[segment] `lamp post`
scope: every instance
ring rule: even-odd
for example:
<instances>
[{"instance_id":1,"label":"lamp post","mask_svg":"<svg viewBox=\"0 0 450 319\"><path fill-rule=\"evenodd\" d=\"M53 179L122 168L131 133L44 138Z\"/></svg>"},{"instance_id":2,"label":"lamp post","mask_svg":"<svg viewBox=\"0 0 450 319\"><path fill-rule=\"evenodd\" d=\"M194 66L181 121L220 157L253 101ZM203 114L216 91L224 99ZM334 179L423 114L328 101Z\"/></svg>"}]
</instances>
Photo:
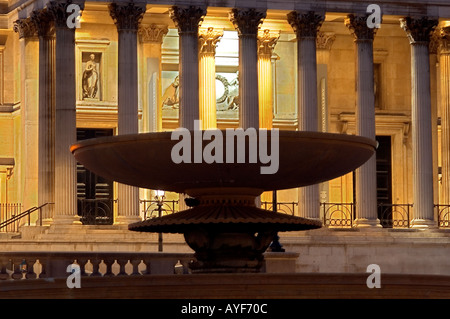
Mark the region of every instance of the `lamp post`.
<instances>
[{"instance_id":1,"label":"lamp post","mask_svg":"<svg viewBox=\"0 0 450 319\"><path fill-rule=\"evenodd\" d=\"M276 233L272 242L269 247L272 252L285 252L285 249L284 249L279 241L279 238L278 233ZM277 192L275 189L273 192L272 208L274 212L277 212Z\"/></svg>"},{"instance_id":2,"label":"lamp post","mask_svg":"<svg viewBox=\"0 0 450 319\"><path fill-rule=\"evenodd\" d=\"M156 189L155 194L156 192L155 199L157 202L158 217L161 217L162 215L162 207L164 203L165 195L165 191L161 190L157 190ZM163 237L161 232L159 233L158 234L158 251L161 252L163 251Z\"/></svg>"}]
</instances>

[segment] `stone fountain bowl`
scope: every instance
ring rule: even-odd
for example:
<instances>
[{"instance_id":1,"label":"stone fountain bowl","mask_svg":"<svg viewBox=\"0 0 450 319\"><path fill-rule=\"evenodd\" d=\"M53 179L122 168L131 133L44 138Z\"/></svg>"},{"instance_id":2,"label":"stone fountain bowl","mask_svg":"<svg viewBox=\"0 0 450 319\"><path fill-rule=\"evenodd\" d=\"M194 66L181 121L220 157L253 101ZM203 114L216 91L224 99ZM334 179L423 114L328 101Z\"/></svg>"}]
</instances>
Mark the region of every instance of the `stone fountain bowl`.
<instances>
[{"instance_id":1,"label":"stone fountain bowl","mask_svg":"<svg viewBox=\"0 0 450 319\"><path fill-rule=\"evenodd\" d=\"M183 233L187 243L195 252L196 261L190 265L192 272L258 272L263 264L263 254L279 231L306 230L319 228L323 225L319 220L303 218L261 209L255 206L255 198L263 192L307 186L335 178L352 171L368 160L375 153L376 141L356 136L311 132L279 131L278 141L271 131L264 131L269 134L266 143L270 151L261 153L270 156L268 162L259 151L256 161L251 163L248 150L252 147L247 143L243 163L238 163L237 156L239 149L236 142L229 148L224 142L221 148L224 162L207 164L203 156L197 157L197 164L193 153L190 163L174 163L171 151L180 141L171 139L172 132L150 133L99 138L80 142L72 146L71 150L78 161L91 171L105 178L129 185L188 194L198 200L198 206L174 214L130 224L128 228L133 231ZM206 141L191 139L189 144L192 152L202 155L202 151L211 141ZM279 165L269 174L261 174L261 168L270 166L276 161ZM232 151L236 157L226 160L226 154ZM272 156L275 152L278 145L278 156ZM255 131L260 139L262 131ZM202 131L192 131L192 136ZM272 141L277 142L272 150ZM227 132L220 131L224 137Z\"/></svg>"},{"instance_id":2,"label":"stone fountain bowl","mask_svg":"<svg viewBox=\"0 0 450 319\"><path fill-rule=\"evenodd\" d=\"M72 146L71 150L78 162L82 163L89 170L102 177L122 183L143 188L156 189L181 193L189 193L189 190L201 188L253 188L265 191L286 189L306 186L330 180L352 171L364 163L375 153L376 141L358 136L313 132L279 131L279 169L273 174L261 174L260 168L268 165L259 160L255 163L225 163L173 163L171 156L172 148L180 141L171 139L171 132L150 133L105 137L81 141ZM267 142L270 147L271 138L270 133ZM204 146L210 141L203 141ZM226 148L224 143L224 160ZM235 146L234 153L238 153Z\"/></svg>"}]
</instances>

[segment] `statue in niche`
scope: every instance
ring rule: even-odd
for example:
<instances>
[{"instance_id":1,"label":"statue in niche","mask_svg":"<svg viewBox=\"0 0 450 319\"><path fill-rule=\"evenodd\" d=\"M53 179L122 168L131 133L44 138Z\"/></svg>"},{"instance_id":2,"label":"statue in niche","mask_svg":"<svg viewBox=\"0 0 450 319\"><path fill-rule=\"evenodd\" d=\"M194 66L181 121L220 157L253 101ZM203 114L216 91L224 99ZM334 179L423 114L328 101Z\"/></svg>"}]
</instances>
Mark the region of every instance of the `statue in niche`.
<instances>
[{"instance_id":1,"label":"statue in niche","mask_svg":"<svg viewBox=\"0 0 450 319\"><path fill-rule=\"evenodd\" d=\"M172 108L174 109L179 108L179 98L178 94L179 88L179 76L176 76L172 83L166 88L162 97L162 106L165 108Z\"/></svg>"},{"instance_id":2,"label":"statue in niche","mask_svg":"<svg viewBox=\"0 0 450 319\"><path fill-rule=\"evenodd\" d=\"M97 93L98 89L98 82L99 76L97 68L97 64L95 60L95 54L90 54L90 60L86 62L84 72L83 70L82 80L83 98L96 98Z\"/></svg>"}]
</instances>

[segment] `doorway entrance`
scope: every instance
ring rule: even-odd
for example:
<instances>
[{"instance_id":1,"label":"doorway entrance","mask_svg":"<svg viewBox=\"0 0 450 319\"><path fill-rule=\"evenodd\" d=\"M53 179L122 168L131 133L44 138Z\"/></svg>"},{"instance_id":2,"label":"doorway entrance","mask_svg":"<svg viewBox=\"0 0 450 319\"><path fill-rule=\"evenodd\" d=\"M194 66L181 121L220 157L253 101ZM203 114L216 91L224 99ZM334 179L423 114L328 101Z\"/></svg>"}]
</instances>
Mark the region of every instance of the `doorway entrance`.
<instances>
[{"instance_id":1,"label":"doorway entrance","mask_svg":"<svg viewBox=\"0 0 450 319\"><path fill-rule=\"evenodd\" d=\"M113 192L113 182L105 179L93 173L87 169L81 164L77 162L77 192L78 214L83 225L109 225L113 224L113 209L114 205ZM77 140L82 140L113 135L113 129L93 129L77 128Z\"/></svg>"},{"instance_id":2,"label":"doorway entrance","mask_svg":"<svg viewBox=\"0 0 450 319\"><path fill-rule=\"evenodd\" d=\"M392 190L392 173L391 150L391 136L377 136L376 139L379 144L376 153L376 161L377 193L378 217L383 227L389 228L393 228L393 219Z\"/></svg>"}]
</instances>

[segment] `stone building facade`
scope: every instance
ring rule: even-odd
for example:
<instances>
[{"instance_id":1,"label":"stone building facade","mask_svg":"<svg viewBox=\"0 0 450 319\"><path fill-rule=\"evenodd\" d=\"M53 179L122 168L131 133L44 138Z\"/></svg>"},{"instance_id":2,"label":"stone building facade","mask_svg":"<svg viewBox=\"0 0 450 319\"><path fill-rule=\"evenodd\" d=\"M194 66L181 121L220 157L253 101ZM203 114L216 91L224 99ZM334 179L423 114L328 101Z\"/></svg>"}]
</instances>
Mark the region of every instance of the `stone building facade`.
<instances>
[{"instance_id":1,"label":"stone building facade","mask_svg":"<svg viewBox=\"0 0 450 319\"><path fill-rule=\"evenodd\" d=\"M9 218L10 204L20 204L19 211L44 206L19 222L16 229L2 233L5 250L130 250L155 251L157 235L128 233L125 225L147 217L157 206L152 206L156 190L146 190L103 180L77 164L68 148L79 139L109 135L173 130L178 127L193 129L194 119L202 120L203 128L260 127L363 135L378 140L379 148L376 156L354 172L328 182L299 189L280 190L276 194L278 209L300 216L322 220L325 227L319 231L280 234L286 249L302 254L297 265L300 271L362 271L368 264L377 263L389 271L448 273L447 245L450 241L445 227L450 226L450 45L450 4L445 0L426 1L420 4L413 0L377 1L379 11L367 11L371 2L357 1L161 1L157 3L118 1L8 1L0 1L0 181L1 223ZM167 211L184 209L183 194L166 193ZM165 236L165 250L188 251L180 236ZM413 249L420 249L419 255L435 261L434 266L415 260ZM273 192L261 196L261 205L272 206ZM381 24L375 28L367 21L381 17Z\"/></svg>"}]
</instances>

